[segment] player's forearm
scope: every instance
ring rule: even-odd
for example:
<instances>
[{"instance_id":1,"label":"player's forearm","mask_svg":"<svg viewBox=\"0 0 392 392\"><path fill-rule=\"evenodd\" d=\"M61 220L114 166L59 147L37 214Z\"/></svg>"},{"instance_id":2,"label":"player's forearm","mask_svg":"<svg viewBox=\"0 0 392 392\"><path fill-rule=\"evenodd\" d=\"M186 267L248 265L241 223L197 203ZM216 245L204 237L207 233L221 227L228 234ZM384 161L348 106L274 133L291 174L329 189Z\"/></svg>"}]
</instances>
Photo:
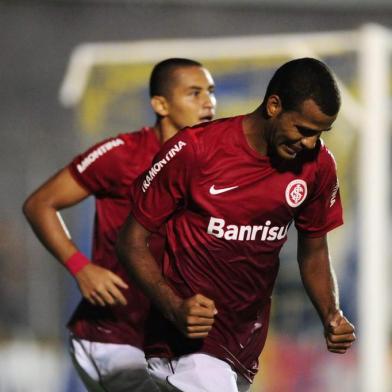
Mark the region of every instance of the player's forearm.
<instances>
[{"instance_id":1,"label":"player's forearm","mask_svg":"<svg viewBox=\"0 0 392 392\"><path fill-rule=\"evenodd\" d=\"M331 265L329 255L327 237L317 238L309 238L299 235L298 250L298 259L301 276L304 286L311 300L318 312L324 324L328 322L329 318L339 310L339 297L338 288L334 271Z\"/></svg>"},{"instance_id":2,"label":"player's forearm","mask_svg":"<svg viewBox=\"0 0 392 392\"><path fill-rule=\"evenodd\" d=\"M127 249L128 255L126 263L128 265L131 276L137 283L151 300L169 320L174 321L176 312L181 305L182 301L172 290L161 273L156 262L153 258L148 247L130 247Z\"/></svg>"},{"instance_id":3,"label":"player's forearm","mask_svg":"<svg viewBox=\"0 0 392 392\"><path fill-rule=\"evenodd\" d=\"M338 288L334 272L330 264L330 260L325 257L321 259L313 260L308 259L300 261L300 268L302 281L309 297L317 310L324 325L328 322L329 318L339 310L339 297Z\"/></svg>"},{"instance_id":4,"label":"player's forearm","mask_svg":"<svg viewBox=\"0 0 392 392\"><path fill-rule=\"evenodd\" d=\"M130 227L126 224L120 233L116 249L119 259L126 267L132 280L138 285L167 318L174 321L176 312L182 303L182 299L177 296L166 282L160 270L147 245L148 235L138 236L134 236Z\"/></svg>"},{"instance_id":5,"label":"player's forearm","mask_svg":"<svg viewBox=\"0 0 392 392\"><path fill-rule=\"evenodd\" d=\"M68 231L57 210L53 207L41 201L30 198L26 200L23 206L23 211L27 219L36 235L41 242L57 259L63 263L78 250L75 245L70 239Z\"/></svg>"}]
</instances>

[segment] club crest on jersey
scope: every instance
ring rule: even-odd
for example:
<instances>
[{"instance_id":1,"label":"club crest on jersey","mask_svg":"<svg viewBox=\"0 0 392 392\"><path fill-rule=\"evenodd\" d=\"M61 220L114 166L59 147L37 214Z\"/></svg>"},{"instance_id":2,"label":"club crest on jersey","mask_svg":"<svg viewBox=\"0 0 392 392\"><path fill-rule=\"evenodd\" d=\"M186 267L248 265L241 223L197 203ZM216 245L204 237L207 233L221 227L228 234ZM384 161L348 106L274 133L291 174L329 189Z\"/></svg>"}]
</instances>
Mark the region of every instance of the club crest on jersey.
<instances>
[{"instance_id":1,"label":"club crest on jersey","mask_svg":"<svg viewBox=\"0 0 392 392\"><path fill-rule=\"evenodd\" d=\"M307 186L306 182L300 179L296 179L296 180L291 181L286 188L285 194L286 200L289 206L295 208L299 206L305 199L307 195Z\"/></svg>"}]
</instances>

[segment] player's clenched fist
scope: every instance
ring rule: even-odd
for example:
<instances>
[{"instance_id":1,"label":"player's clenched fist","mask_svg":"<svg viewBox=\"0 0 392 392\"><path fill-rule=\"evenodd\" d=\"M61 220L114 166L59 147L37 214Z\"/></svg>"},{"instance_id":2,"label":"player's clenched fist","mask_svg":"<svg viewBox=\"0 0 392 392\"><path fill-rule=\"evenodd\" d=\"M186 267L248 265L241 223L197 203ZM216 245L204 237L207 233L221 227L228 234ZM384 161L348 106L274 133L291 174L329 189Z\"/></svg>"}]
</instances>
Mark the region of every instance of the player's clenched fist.
<instances>
[{"instance_id":1,"label":"player's clenched fist","mask_svg":"<svg viewBox=\"0 0 392 392\"><path fill-rule=\"evenodd\" d=\"M75 277L81 292L84 298L94 305L106 306L107 305L116 305L118 304L125 305L128 303L119 288L127 289L128 285L117 275L105 268L90 263L80 270Z\"/></svg>"},{"instance_id":2,"label":"player's clenched fist","mask_svg":"<svg viewBox=\"0 0 392 392\"><path fill-rule=\"evenodd\" d=\"M182 301L182 302L176 311L174 322L181 332L188 338L205 338L211 329L214 322L214 317L217 313L217 310L215 306L214 301L200 294L194 296Z\"/></svg>"},{"instance_id":3,"label":"player's clenched fist","mask_svg":"<svg viewBox=\"0 0 392 392\"><path fill-rule=\"evenodd\" d=\"M342 354L346 352L348 348L349 349L356 338L355 333L355 328L344 316L341 310L332 315L325 325L325 336L328 349L330 352Z\"/></svg>"}]
</instances>

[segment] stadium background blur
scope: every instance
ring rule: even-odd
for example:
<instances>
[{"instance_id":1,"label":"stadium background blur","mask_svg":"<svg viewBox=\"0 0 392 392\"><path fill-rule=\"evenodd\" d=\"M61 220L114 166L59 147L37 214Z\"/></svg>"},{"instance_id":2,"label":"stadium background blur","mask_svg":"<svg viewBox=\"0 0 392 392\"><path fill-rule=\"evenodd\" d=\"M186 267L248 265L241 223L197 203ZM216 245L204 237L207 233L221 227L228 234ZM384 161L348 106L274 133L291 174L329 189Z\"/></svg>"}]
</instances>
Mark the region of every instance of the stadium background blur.
<instances>
[{"instance_id":1,"label":"stadium background blur","mask_svg":"<svg viewBox=\"0 0 392 392\"><path fill-rule=\"evenodd\" d=\"M392 3L386 0L363 0L323 1L245 0L238 2L227 0L61 1L0 1L0 40L1 44L0 79L0 126L3 139L0 149L1 206L0 215L0 392L82 392L83 388L75 377L65 350L66 335L65 324L79 298L74 282L36 240L21 214L21 205L28 194L52 173L67 164L74 155L102 138L152 123L154 119L148 104L147 79L152 66L150 62L93 67L83 97L74 106L66 108L60 104L58 96L72 51L81 42L128 42L141 40L203 38L325 31L355 30L364 23L375 22L392 29ZM357 349L342 357L335 357L326 352L319 321L300 283L295 255L295 232L292 231L281 258L281 269L275 291L271 328L265 351L261 358L261 369L252 392L326 392L338 389L346 392L357 391ZM342 308L356 322L357 233L356 202L357 132L342 118L326 141L337 158L347 225L331 235L331 251L341 287ZM242 113L255 108L273 71L286 58L256 59L243 60L200 60L212 71L217 87L218 117ZM89 201L63 214L74 238L84 252L89 253L93 205ZM351 53L324 58L355 96L357 89L355 54Z\"/></svg>"}]
</instances>

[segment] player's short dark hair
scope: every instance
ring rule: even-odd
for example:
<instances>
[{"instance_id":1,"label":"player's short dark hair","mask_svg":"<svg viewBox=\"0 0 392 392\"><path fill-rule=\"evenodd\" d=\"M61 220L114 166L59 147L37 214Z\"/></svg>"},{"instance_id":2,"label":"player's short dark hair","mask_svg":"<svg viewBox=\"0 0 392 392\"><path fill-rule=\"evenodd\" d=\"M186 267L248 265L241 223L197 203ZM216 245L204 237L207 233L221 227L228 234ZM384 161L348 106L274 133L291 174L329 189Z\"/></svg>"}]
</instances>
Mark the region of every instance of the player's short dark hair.
<instances>
[{"instance_id":1,"label":"player's short dark hair","mask_svg":"<svg viewBox=\"0 0 392 392\"><path fill-rule=\"evenodd\" d=\"M173 72L179 68L188 67L202 67L202 64L194 60L189 59L185 58L170 58L160 62L155 65L153 69L150 77L149 90L150 97L157 96L168 96L170 89L170 85L173 81Z\"/></svg>"},{"instance_id":2,"label":"player's short dark hair","mask_svg":"<svg viewBox=\"0 0 392 392\"><path fill-rule=\"evenodd\" d=\"M331 71L323 62L313 58L301 58L284 63L275 73L270 81L264 99L264 103L272 95L278 95L282 103L283 110L287 111L298 110L303 102L308 99L313 99L324 114L331 116L336 115L339 110L341 102L339 90Z\"/></svg>"}]
</instances>

